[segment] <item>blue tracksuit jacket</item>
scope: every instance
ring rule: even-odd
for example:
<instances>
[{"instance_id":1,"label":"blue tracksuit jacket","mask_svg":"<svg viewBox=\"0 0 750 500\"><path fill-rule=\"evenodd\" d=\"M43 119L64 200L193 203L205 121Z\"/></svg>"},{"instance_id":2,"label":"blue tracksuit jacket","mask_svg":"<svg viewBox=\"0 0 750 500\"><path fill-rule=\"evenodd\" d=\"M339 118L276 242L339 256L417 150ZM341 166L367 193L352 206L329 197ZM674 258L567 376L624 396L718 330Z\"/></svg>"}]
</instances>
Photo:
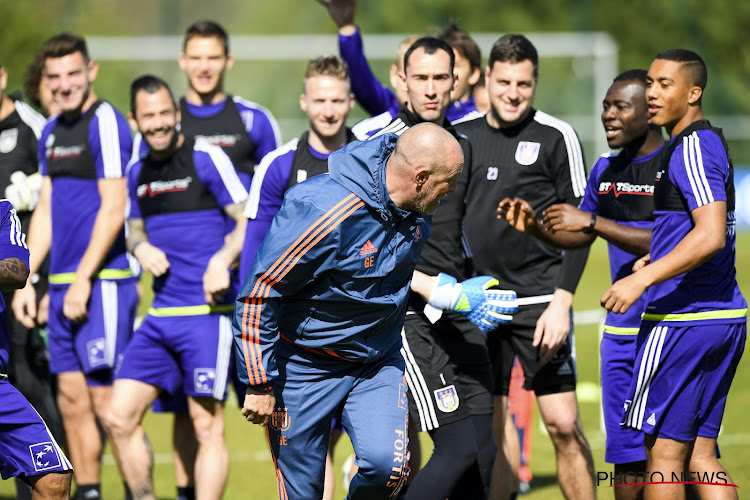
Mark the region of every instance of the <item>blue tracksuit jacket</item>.
<instances>
[{"instance_id":1,"label":"blue tracksuit jacket","mask_svg":"<svg viewBox=\"0 0 750 500\"><path fill-rule=\"evenodd\" d=\"M397 136L389 134L372 141L351 143L329 157L329 175L316 176L289 189L282 204L243 284L237 299L233 324L239 379L258 390L270 390L277 375L275 345L279 342L290 342L302 349L347 363L361 363L377 361L397 351L401 344L400 332L406 311L410 282L422 248L429 235L429 220L413 212L401 210L390 200L386 188L386 162L396 144Z\"/></svg>"}]
</instances>

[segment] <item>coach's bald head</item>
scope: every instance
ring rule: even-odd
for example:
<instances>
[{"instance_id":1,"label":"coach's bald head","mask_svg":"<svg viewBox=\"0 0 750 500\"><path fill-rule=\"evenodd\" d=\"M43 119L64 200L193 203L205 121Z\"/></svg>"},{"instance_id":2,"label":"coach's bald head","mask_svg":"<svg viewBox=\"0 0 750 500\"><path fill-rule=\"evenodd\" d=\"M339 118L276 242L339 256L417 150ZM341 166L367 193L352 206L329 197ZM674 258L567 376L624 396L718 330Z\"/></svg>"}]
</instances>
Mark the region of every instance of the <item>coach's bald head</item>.
<instances>
[{"instance_id":1,"label":"coach's bald head","mask_svg":"<svg viewBox=\"0 0 750 500\"><path fill-rule=\"evenodd\" d=\"M386 182L389 195L396 205L403 209L415 211L422 214L433 214L437 209L440 199L456 189L456 180L463 166L464 159L462 150L457 140L443 128L431 123L422 123L412 127L402 134L398 140L394 151L388 161Z\"/></svg>"}]
</instances>

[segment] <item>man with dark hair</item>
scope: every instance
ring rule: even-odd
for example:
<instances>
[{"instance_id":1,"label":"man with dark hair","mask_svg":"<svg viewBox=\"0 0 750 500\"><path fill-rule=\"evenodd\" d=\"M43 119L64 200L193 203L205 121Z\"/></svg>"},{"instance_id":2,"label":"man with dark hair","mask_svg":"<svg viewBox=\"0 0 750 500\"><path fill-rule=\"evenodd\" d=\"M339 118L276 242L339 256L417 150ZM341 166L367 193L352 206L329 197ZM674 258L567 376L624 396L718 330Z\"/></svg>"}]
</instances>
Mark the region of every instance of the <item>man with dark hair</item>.
<instances>
[{"instance_id":1,"label":"man with dark hair","mask_svg":"<svg viewBox=\"0 0 750 500\"><path fill-rule=\"evenodd\" d=\"M230 288L230 267L240 253L246 225L242 210L247 194L227 155L218 147L188 138L177 132L180 114L166 82L147 74L135 80L131 87L131 112L129 118L148 146L148 156L130 165L128 176L129 206L127 246L143 267L154 276L154 301L144 321L134 334L117 372L109 413L107 418L118 463L135 499L154 498L150 452L141 423L146 410L162 391L172 393L179 388L187 395L189 413L198 443L195 465L195 498L218 499L222 496L228 472L228 456L224 438L223 411L231 345L230 313L235 293ZM224 219L227 215L237 222L234 230L225 238Z\"/></svg>"},{"instance_id":2,"label":"man with dark hair","mask_svg":"<svg viewBox=\"0 0 750 500\"><path fill-rule=\"evenodd\" d=\"M402 352L406 360L410 413L419 430L429 432L435 445L432 457L409 485L406 498L425 499L444 499L454 491L469 498L486 498L489 487L490 469L495 452L491 418L492 410L491 367L483 333L477 326L487 330L510 318L501 314L513 311L512 293L485 290L495 283L491 276L484 276L470 282L466 266L467 251L463 243L461 221L466 209L464 200L470 173L465 168L458 179L456 192L448 195L432 219L432 231L418 263L412 285L408 314L404 323ZM409 98L393 122L372 137L391 132L399 135L418 123L431 122L442 126L457 138L463 149L467 166L471 160L471 145L465 136L457 134L445 117L455 83L453 49L444 41L430 36L416 41L405 53L401 85ZM474 308L481 310L476 304L469 304L462 312L454 300L446 300L447 296L457 299L462 291L474 289L482 302L491 292L495 316L479 314L466 316ZM418 446L418 440L413 439L409 446Z\"/></svg>"},{"instance_id":3,"label":"man with dark hair","mask_svg":"<svg viewBox=\"0 0 750 500\"><path fill-rule=\"evenodd\" d=\"M648 252L653 224L653 197L656 173L661 167L665 149L660 127L649 124L649 114L645 96L647 71L643 70L630 70L617 75L604 98L601 116L609 148L622 150L617 154L603 155L595 164L589 177L583 199L578 208L569 204L554 204L545 210L542 223L537 223L535 212L525 200L507 198L499 203L498 209L513 227L559 247L570 248L589 246L598 235L609 241L609 257L612 281L630 275L637 260ZM601 344L601 371L602 403L607 436L605 460L614 464L614 472L620 478L629 472L646 470L643 436L620 426L622 414L622 395L626 393L633 377L637 335L646 301L640 299L626 314L620 315L610 312L604 324L604 332ZM615 490L615 498L619 500L637 499L643 487L621 484Z\"/></svg>"},{"instance_id":4,"label":"man with dark hair","mask_svg":"<svg viewBox=\"0 0 750 500\"><path fill-rule=\"evenodd\" d=\"M45 78L61 113L48 122L39 141L40 170L43 178L39 201L31 219L28 238L31 251L30 272L33 277L49 252L49 336L50 370L58 376L58 404L65 429L70 457L74 465L78 494L87 499L100 498L99 476L102 447L95 415L106 425L104 417L111 393L112 372L130 337L137 304L135 281L126 256L123 225L126 201L124 170L132 148L132 140L125 118L108 102L98 100L93 88L98 69L97 63L89 59L85 40L75 35L61 34L48 39L41 47ZM36 323L36 293L30 280L26 287L17 291L13 301L13 311L20 322L31 329Z\"/></svg>"},{"instance_id":5,"label":"man with dark hair","mask_svg":"<svg viewBox=\"0 0 750 500\"><path fill-rule=\"evenodd\" d=\"M249 220L240 263L240 276L244 277L248 271L273 218L281 206L284 194L290 187L311 177L328 171L328 158L332 152L355 140L352 132L346 125L346 119L354 104L354 97L351 92L347 64L337 56L325 56L309 61L304 80L304 91L300 98L300 107L309 119L309 128L302 135L268 154L260 164L252 182L249 199L245 209L245 215Z\"/></svg>"},{"instance_id":6,"label":"man with dark hair","mask_svg":"<svg viewBox=\"0 0 750 500\"><path fill-rule=\"evenodd\" d=\"M0 458L0 473L3 479L16 476L21 478L32 487L31 500L69 500L72 466L42 419L30 404L8 380L8 368L10 340L4 300L0 294ZM24 286L29 274L28 270L29 254L16 212L8 200L0 200L0 282L0 292L4 293Z\"/></svg>"},{"instance_id":7,"label":"man with dark hair","mask_svg":"<svg viewBox=\"0 0 750 500\"><path fill-rule=\"evenodd\" d=\"M223 27L212 21L199 21L187 28L179 61L180 66L188 77L188 89L186 95L180 99L182 118L182 133L188 137L201 138L212 144L219 145L231 159L244 185L248 188L255 167L266 154L279 146L281 138L275 119L266 108L258 104L226 93L224 89L225 72L232 68L234 60L229 50L229 38Z\"/></svg>"},{"instance_id":8,"label":"man with dark hair","mask_svg":"<svg viewBox=\"0 0 750 500\"><path fill-rule=\"evenodd\" d=\"M211 144L220 146L231 160L244 186L248 190L256 167L264 156L281 144L281 136L275 119L268 109L258 104L227 93L224 88L225 73L234 66L234 59L230 52L229 37L225 29L219 24L210 20L202 20L194 23L186 29L179 61L180 66L187 76L188 86L186 94L179 101L181 116L181 132L188 138L200 139ZM191 500L194 494L192 465L197 448L192 430L185 395L178 392L174 395L160 397L154 405L154 412L175 412L175 422L173 439L175 447L174 461L177 480L178 496L182 500ZM240 403L245 390L233 375L233 386ZM227 233L233 229L233 220L227 219ZM233 279L237 287L242 277L234 275ZM230 374L237 371L230 367ZM141 147L141 154L146 147Z\"/></svg>"},{"instance_id":9,"label":"man with dark hair","mask_svg":"<svg viewBox=\"0 0 750 500\"><path fill-rule=\"evenodd\" d=\"M280 498L301 499L321 498L323 491L323 471L333 415L342 408L342 422L353 443L359 468L350 485L347 499L394 498L408 475L407 431L408 409L400 333L406 311L409 286L420 252L431 231L428 216L436 211L442 197L456 189L456 181L464 162L461 148L451 134L434 124L422 123L400 135L386 134L367 142L356 141L331 154L328 175L318 175L289 189L240 291L235 311L234 332L240 377L250 385L242 410L248 421L268 427Z\"/></svg>"},{"instance_id":10,"label":"man with dark hair","mask_svg":"<svg viewBox=\"0 0 750 500\"><path fill-rule=\"evenodd\" d=\"M373 118L367 121L367 131L382 128L394 118L407 98L399 84L400 75L403 71L403 54L418 36L407 37L398 47L396 59L390 70L390 81L393 91L381 84L372 72L365 57L359 28L354 24L355 0L318 0L328 11L338 28L339 53L350 67L353 92L358 102ZM453 24L437 37L444 39L453 47L457 61L456 73L458 80L452 95L453 105L446 110L446 117L452 122L479 115L473 101L472 89L481 74L481 50L465 31L460 30Z\"/></svg>"},{"instance_id":11,"label":"man with dark hair","mask_svg":"<svg viewBox=\"0 0 750 500\"><path fill-rule=\"evenodd\" d=\"M733 166L722 132L704 119L700 102L707 81L705 64L698 54L684 49L672 49L659 54L649 67L647 99L651 125L664 127L670 139L662 166L656 174L654 198L655 220L650 249L650 263L631 275L618 280L602 297L602 305L612 312L626 314L644 294L646 305L637 339L638 351L633 378L624 403L623 425L644 433L648 471L660 471L666 477L679 477L684 470L697 471L733 482L716 457L716 444L728 392L745 345L747 304L736 282ZM683 485L646 484L645 493L647 497L685 498ZM701 484L695 485L701 498L737 498L736 489Z\"/></svg>"},{"instance_id":12,"label":"man with dark hair","mask_svg":"<svg viewBox=\"0 0 750 500\"><path fill-rule=\"evenodd\" d=\"M523 197L537 212L559 202L577 205L583 195L586 184L582 150L574 130L565 122L532 108L538 76L538 55L532 43L522 35L511 34L501 37L493 46L485 76L492 109L484 117L459 124L456 129L469 137L472 145L472 164L464 226L473 255L477 272L496 276L502 287L517 290L519 310L510 324L502 325L488 336L488 344L494 365L495 393L494 435L500 441L504 434L509 386L514 356L518 357L525 375L524 389L535 391L540 412L555 447L560 485L567 498L594 498L593 460L581 426L575 391L576 381L574 345L572 329L572 298L586 262L588 250L562 252L495 220L498 200L508 197ZM511 493L512 480L503 447L499 442L494 468L491 498L507 498Z\"/></svg>"},{"instance_id":13,"label":"man with dark hair","mask_svg":"<svg viewBox=\"0 0 750 500\"><path fill-rule=\"evenodd\" d=\"M0 64L0 192L14 207L23 232L27 233L32 212L38 199L42 179L38 172L38 141L45 123L42 116L18 98L13 98L6 93L8 77L6 70ZM46 346L40 325L30 329L17 321L11 310L7 311L10 328L10 348L11 356L8 373L10 381L38 411L58 440L65 446L64 433L59 413L55 404ZM45 296L47 285L46 271L32 278L39 298ZM32 490L18 478L16 484L19 499L29 498ZM12 302L12 292L7 292L3 297L6 304Z\"/></svg>"}]
</instances>

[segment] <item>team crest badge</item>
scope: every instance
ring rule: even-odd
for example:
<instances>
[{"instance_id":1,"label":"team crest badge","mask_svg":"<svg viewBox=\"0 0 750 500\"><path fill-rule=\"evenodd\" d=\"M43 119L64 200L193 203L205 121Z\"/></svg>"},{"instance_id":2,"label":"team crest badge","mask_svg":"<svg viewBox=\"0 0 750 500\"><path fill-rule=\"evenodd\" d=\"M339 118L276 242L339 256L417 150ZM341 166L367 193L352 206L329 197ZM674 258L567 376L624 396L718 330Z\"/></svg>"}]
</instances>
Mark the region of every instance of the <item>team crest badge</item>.
<instances>
[{"instance_id":1,"label":"team crest badge","mask_svg":"<svg viewBox=\"0 0 750 500\"><path fill-rule=\"evenodd\" d=\"M282 432L288 430L291 424L291 418L288 414L288 410L286 407L282 408L277 408L273 411L270 424L272 428L278 431Z\"/></svg>"},{"instance_id":2,"label":"team crest badge","mask_svg":"<svg viewBox=\"0 0 750 500\"><path fill-rule=\"evenodd\" d=\"M515 159L519 164L527 166L536 162L540 148L540 143L521 141L518 145L515 155Z\"/></svg>"},{"instance_id":3,"label":"team crest badge","mask_svg":"<svg viewBox=\"0 0 750 500\"><path fill-rule=\"evenodd\" d=\"M103 338L99 338L87 342L87 348L89 363L91 367L95 367L107 364L105 346L105 342Z\"/></svg>"},{"instance_id":4,"label":"team crest badge","mask_svg":"<svg viewBox=\"0 0 750 500\"><path fill-rule=\"evenodd\" d=\"M11 152L15 148L17 144L18 134L18 129L16 128L4 130L0 133L0 153L7 153Z\"/></svg>"},{"instance_id":5,"label":"team crest badge","mask_svg":"<svg viewBox=\"0 0 750 500\"><path fill-rule=\"evenodd\" d=\"M59 468L61 465L59 457L52 442L43 442L35 444L29 446L29 448L36 472L41 472Z\"/></svg>"},{"instance_id":6,"label":"team crest badge","mask_svg":"<svg viewBox=\"0 0 750 500\"><path fill-rule=\"evenodd\" d=\"M421 225L417 225L414 234L414 240L415 242L421 240L422 236L422 234Z\"/></svg>"},{"instance_id":7,"label":"team crest badge","mask_svg":"<svg viewBox=\"0 0 750 500\"><path fill-rule=\"evenodd\" d=\"M434 393L438 408L445 413L449 413L455 411L459 406L459 399L454 384L441 389L435 390Z\"/></svg>"},{"instance_id":8,"label":"team crest badge","mask_svg":"<svg viewBox=\"0 0 750 500\"><path fill-rule=\"evenodd\" d=\"M208 368L196 368L194 371L194 388L197 393L208 394L212 394L214 389L215 375L215 370Z\"/></svg>"}]
</instances>

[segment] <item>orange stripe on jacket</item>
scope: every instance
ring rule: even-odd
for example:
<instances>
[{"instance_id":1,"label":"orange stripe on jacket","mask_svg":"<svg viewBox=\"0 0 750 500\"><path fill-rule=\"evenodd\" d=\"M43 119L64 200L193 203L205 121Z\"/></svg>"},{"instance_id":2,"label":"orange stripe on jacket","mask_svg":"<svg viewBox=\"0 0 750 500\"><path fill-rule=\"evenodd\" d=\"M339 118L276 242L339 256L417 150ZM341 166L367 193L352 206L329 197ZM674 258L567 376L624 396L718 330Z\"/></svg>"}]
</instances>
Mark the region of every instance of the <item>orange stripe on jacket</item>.
<instances>
[{"instance_id":1,"label":"orange stripe on jacket","mask_svg":"<svg viewBox=\"0 0 750 500\"><path fill-rule=\"evenodd\" d=\"M288 500L288 496L286 491L285 486L283 475L281 471L278 466L276 457L273 451L270 432L266 426L266 432L270 450L272 457L277 480L277 489L279 500Z\"/></svg>"},{"instance_id":2,"label":"orange stripe on jacket","mask_svg":"<svg viewBox=\"0 0 750 500\"><path fill-rule=\"evenodd\" d=\"M262 309L262 298L266 298L270 292L270 288L287 274L305 253L350 215L365 204L356 195L350 194L333 207L307 229L256 282L250 295L244 299L242 332L243 350L248 376L252 375L253 379L262 383L267 382L267 377L262 362L262 352L260 346L259 329L260 317ZM251 323L252 341L249 340L248 328Z\"/></svg>"},{"instance_id":3,"label":"orange stripe on jacket","mask_svg":"<svg viewBox=\"0 0 750 500\"><path fill-rule=\"evenodd\" d=\"M262 383L267 382L267 377L261 361L261 355L259 342L260 338L260 318L262 310L262 300L268 297L272 286L279 282L294 266L299 260L305 254L344 220L350 215L363 206L365 204L357 198L345 206L336 214L327 221L328 227L312 233L313 240L309 242L295 253L290 254L286 261L278 267L285 270L276 276L272 281L264 280L258 293L260 298L254 298L253 309L255 315L252 321L254 325L252 350L251 353L258 366Z\"/></svg>"}]
</instances>

